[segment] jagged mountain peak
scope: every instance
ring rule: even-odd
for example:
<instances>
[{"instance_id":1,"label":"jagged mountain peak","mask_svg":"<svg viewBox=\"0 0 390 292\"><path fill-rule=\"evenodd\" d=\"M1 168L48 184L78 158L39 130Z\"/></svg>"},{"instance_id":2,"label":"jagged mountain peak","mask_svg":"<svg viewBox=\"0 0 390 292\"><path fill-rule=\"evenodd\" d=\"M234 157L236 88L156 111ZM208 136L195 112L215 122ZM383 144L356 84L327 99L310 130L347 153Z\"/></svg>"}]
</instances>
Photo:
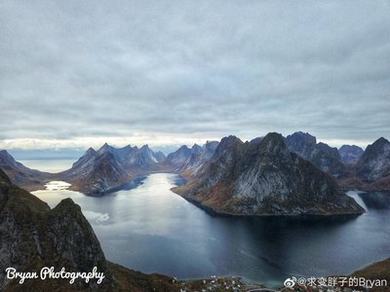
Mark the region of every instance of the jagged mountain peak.
<instances>
[{"instance_id":1,"label":"jagged mountain peak","mask_svg":"<svg viewBox=\"0 0 390 292\"><path fill-rule=\"evenodd\" d=\"M114 147L110 145L107 142L105 143L101 146L97 152L100 153L108 151L113 151L111 150L116 149Z\"/></svg>"},{"instance_id":2,"label":"jagged mountain peak","mask_svg":"<svg viewBox=\"0 0 390 292\"><path fill-rule=\"evenodd\" d=\"M139 149L142 150L150 150L149 146L150 145L146 144L144 145Z\"/></svg>"},{"instance_id":3,"label":"jagged mountain peak","mask_svg":"<svg viewBox=\"0 0 390 292\"><path fill-rule=\"evenodd\" d=\"M87 155L94 155L98 152L96 150L91 147L90 148L89 147L85 153Z\"/></svg>"},{"instance_id":4,"label":"jagged mountain peak","mask_svg":"<svg viewBox=\"0 0 390 292\"><path fill-rule=\"evenodd\" d=\"M0 155L7 155L8 154L9 155L8 151L4 149L2 150L0 150Z\"/></svg>"},{"instance_id":5,"label":"jagged mountain peak","mask_svg":"<svg viewBox=\"0 0 390 292\"><path fill-rule=\"evenodd\" d=\"M222 138L218 146L217 151L219 147L221 149L233 146L234 145L240 145L244 143L244 142L237 137L233 135L232 135Z\"/></svg>"},{"instance_id":6,"label":"jagged mountain peak","mask_svg":"<svg viewBox=\"0 0 390 292\"><path fill-rule=\"evenodd\" d=\"M201 152L203 148L199 145L195 143L192 147L191 150L197 152Z\"/></svg>"},{"instance_id":7,"label":"jagged mountain peak","mask_svg":"<svg viewBox=\"0 0 390 292\"><path fill-rule=\"evenodd\" d=\"M363 159L369 155L377 155L385 150L390 147L390 142L386 139L382 137L378 139L372 144L368 145L365 152L362 157L362 159Z\"/></svg>"},{"instance_id":8,"label":"jagged mountain peak","mask_svg":"<svg viewBox=\"0 0 390 292\"><path fill-rule=\"evenodd\" d=\"M13 167L18 167L18 164L12 155L6 150L1 150L0 153L0 165L2 165L4 167L10 166Z\"/></svg>"},{"instance_id":9,"label":"jagged mountain peak","mask_svg":"<svg viewBox=\"0 0 390 292\"><path fill-rule=\"evenodd\" d=\"M215 150L218 146L219 145L219 141L206 141L206 143L204 145L205 148L212 151L216 151Z\"/></svg>"},{"instance_id":10,"label":"jagged mountain peak","mask_svg":"<svg viewBox=\"0 0 390 292\"><path fill-rule=\"evenodd\" d=\"M345 164L355 164L360 158L364 151L361 147L354 145L342 145L338 150L339 153L342 160Z\"/></svg>"},{"instance_id":11,"label":"jagged mountain peak","mask_svg":"<svg viewBox=\"0 0 390 292\"><path fill-rule=\"evenodd\" d=\"M284 156L289 155L289 151L284 138L281 134L273 132L271 132L266 135L261 141L258 145L260 145L258 147L263 151L261 152L265 152L268 154L279 155L279 154Z\"/></svg>"},{"instance_id":12,"label":"jagged mountain peak","mask_svg":"<svg viewBox=\"0 0 390 292\"><path fill-rule=\"evenodd\" d=\"M390 142L385 138L383 137L381 137L375 141L371 146L382 147L382 146L390 144Z\"/></svg>"},{"instance_id":13,"label":"jagged mountain peak","mask_svg":"<svg viewBox=\"0 0 390 292\"><path fill-rule=\"evenodd\" d=\"M187 185L174 189L185 197L217 212L245 215L264 214L331 214L344 213L358 214L363 211L351 198L339 193L336 182L331 177L324 173L309 162L290 152L282 135L278 133L269 133L258 143L243 142L236 137L232 136L223 138L211 159L203 165L196 175L191 177L191 181Z\"/></svg>"},{"instance_id":14,"label":"jagged mountain peak","mask_svg":"<svg viewBox=\"0 0 390 292\"><path fill-rule=\"evenodd\" d=\"M345 166L337 149L331 147L325 143L317 143L316 139L317 138L308 133L300 132L296 132L286 137L286 143L290 151L297 154L306 160L310 161L316 166L322 170L334 176L335 177L339 177L345 174Z\"/></svg>"},{"instance_id":15,"label":"jagged mountain peak","mask_svg":"<svg viewBox=\"0 0 390 292\"><path fill-rule=\"evenodd\" d=\"M132 147L129 143L129 145L127 145L119 149L126 150L131 150L137 148L136 146Z\"/></svg>"},{"instance_id":16,"label":"jagged mountain peak","mask_svg":"<svg viewBox=\"0 0 390 292\"><path fill-rule=\"evenodd\" d=\"M302 142L314 145L317 143L316 138L316 137L307 132L297 131L292 134L287 136L287 140L290 140L291 142L295 141L296 142Z\"/></svg>"},{"instance_id":17,"label":"jagged mountain peak","mask_svg":"<svg viewBox=\"0 0 390 292\"><path fill-rule=\"evenodd\" d=\"M177 151L187 151L191 149L186 145L183 145L180 147L179 148Z\"/></svg>"},{"instance_id":18,"label":"jagged mountain peak","mask_svg":"<svg viewBox=\"0 0 390 292\"><path fill-rule=\"evenodd\" d=\"M6 150L0 150L0 158L6 159L11 161L15 161L15 160L10 153Z\"/></svg>"}]
</instances>

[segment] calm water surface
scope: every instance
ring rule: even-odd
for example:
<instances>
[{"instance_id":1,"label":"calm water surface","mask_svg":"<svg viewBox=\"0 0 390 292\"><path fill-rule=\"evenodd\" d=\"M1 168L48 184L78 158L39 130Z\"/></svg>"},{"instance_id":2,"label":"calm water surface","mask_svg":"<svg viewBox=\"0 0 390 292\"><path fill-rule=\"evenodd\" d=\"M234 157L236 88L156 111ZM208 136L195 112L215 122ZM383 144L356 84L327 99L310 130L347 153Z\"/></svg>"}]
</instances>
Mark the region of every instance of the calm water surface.
<instances>
[{"instance_id":1,"label":"calm water surface","mask_svg":"<svg viewBox=\"0 0 390 292\"><path fill-rule=\"evenodd\" d=\"M271 286L280 285L283 280L292 275L299 276L322 276L348 273L367 264L390 256L390 209L368 209L368 213L353 219L302 220L283 218L246 218L216 217L208 214L169 190L179 182L179 176L172 174L152 174L143 179L138 187L128 190L119 191L99 198L89 197L79 193L61 189L61 183L53 183L48 190L33 193L53 207L62 199L70 197L81 206L84 214L93 226L108 259L134 269L148 273L157 272L181 278L193 278L214 275L239 275L252 280L260 281ZM357 192L350 192L363 206L367 207Z\"/></svg>"}]
</instances>

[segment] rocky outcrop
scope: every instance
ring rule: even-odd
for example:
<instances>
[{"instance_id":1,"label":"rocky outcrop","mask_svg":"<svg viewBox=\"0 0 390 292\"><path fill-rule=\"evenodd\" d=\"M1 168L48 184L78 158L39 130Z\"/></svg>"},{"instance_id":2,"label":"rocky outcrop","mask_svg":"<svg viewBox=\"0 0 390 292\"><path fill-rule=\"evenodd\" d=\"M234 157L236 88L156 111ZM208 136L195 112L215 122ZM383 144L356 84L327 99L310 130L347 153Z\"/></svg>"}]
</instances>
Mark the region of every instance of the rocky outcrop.
<instances>
[{"instance_id":1,"label":"rocky outcrop","mask_svg":"<svg viewBox=\"0 0 390 292\"><path fill-rule=\"evenodd\" d=\"M6 150L0 150L0 168L6 173L13 183L29 190L36 190L42 188L45 182L49 181L52 177L52 174L28 168L21 163L16 161Z\"/></svg>"},{"instance_id":2,"label":"rocky outcrop","mask_svg":"<svg viewBox=\"0 0 390 292\"><path fill-rule=\"evenodd\" d=\"M317 143L316 138L310 134L301 132L297 132L286 137L286 143L290 151L294 152L303 158L311 162L323 171L328 173L336 178L345 175L345 166L342 161L339 153L337 148L333 148L328 145L324 143Z\"/></svg>"},{"instance_id":3,"label":"rocky outcrop","mask_svg":"<svg viewBox=\"0 0 390 292\"><path fill-rule=\"evenodd\" d=\"M12 184L6 174L0 170L0 265L3 270L0 274L0 291L11 291L178 291L182 283L176 282L171 278L155 274L151 275L146 275L106 261L104 254L92 228L82 213L80 207L70 199L66 199L60 202L54 209L50 209L48 205L26 191ZM74 284L69 284L69 279L28 279L22 284L18 283L19 279L11 280L6 278L5 269L12 266L19 272L38 272L44 267L53 267L58 271L63 267L70 272L91 272L96 266L98 272L104 273L103 283L97 284L97 279L92 279L87 283L81 279L77 280Z\"/></svg>"},{"instance_id":4,"label":"rocky outcrop","mask_svg":"<svg viewBox=\"0 0 390 292\"><path fill-rule=\"evenodd\" d=\"M48 205L29 193L13 185L0 170L0 263L1 268L12 267L19 271L38 271L45 266L64 267L68 270L79 271L91 271L95 266L106 275L106 282L103 286L111 285L112 277L107 267L104 255L91 227L82 214L79 206L75 205L71 199L65 199L55 208L51 211ZM7 287L16 287L16 283L6 279L5 274L0 273L0 290L7 291ZM30 282L24 288L26 292L28 287L36 289L42 285L56 285L52 280L44 284L39 280ZM76 282L73 287L82 288L94 288L98 284L92 282L87 285L81 282Z\"/></svg>"},{"instance_id":5,"label":"rocky outcrop","mask_svg":"<svg viewBox=\"0 0 390 292\"><path fill-rule=\"evenodd\" d=\"M213 156L199 171L197 176L185 185L173 190L184 197L216 212L237 215L299 215L306 214L321 215L344 214L360 214L364 211L353 199L340 192L334 179L294 153L290 152L286 145L282 136L275 133L270 133L264 137L260 143L244 143L236 137L230 136L222 139Z\"/></svg>"},{"instance_id":6,"label":"rocky outcrop","mask_svg":"<svg viewBox=\"0 0 390 292\"><path fill-rule=\"evenodd\" d=\"M344 145L338 149L338 151L342 160L344 164L349 164L351 165L356 163L360 158L364 152L365 151L361 148L355 145Z\"/></svg>"}]
</instances>

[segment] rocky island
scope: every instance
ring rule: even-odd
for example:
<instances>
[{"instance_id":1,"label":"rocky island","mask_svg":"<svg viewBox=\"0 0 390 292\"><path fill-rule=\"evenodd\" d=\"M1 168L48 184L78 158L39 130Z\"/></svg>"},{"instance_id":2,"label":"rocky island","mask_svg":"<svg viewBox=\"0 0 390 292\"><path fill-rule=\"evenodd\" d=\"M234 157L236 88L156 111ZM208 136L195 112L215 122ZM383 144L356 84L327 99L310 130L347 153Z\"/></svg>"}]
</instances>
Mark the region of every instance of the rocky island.
<instances>
[{"instance_id":1,"label":"rocky island","mask_svg":"<svg viewBox=\"0 0 390 292\"><path fill-rule=\"evenodd\" d=\"M351 198L339 191L336 180L296 154L290 151L281 135L276 133L269 133L258 143L243 142L236 137L230 136L222 139L209 161L203 165L196 175L192 176L187 184L173 189L182 196L204 207L209 208L218 213L237 215L324 215L347 214L360 214L365 211Z\"/></svg>"}]
</instances>

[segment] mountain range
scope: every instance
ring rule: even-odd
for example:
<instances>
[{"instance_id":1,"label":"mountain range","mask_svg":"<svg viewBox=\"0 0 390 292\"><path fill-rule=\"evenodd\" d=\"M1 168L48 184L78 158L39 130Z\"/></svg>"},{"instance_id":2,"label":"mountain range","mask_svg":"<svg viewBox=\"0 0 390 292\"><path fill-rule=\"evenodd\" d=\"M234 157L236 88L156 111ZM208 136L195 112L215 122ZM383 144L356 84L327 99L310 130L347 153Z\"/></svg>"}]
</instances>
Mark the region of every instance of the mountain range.
<instances>
[{"instance_id":1,"label":"mountain range","mask_svg":"<svg viewBox=\"0 0 390 292\"><path fill-rule=\"evenodd\" d=\"M300 215L359 214L364 211L355 201L338 190L337 182L329 175L323 172L308 161L290 151L281 135L276 133L269 133L257 143L242 142L239 138L232 136L223 138L216 149L211 159L205 163L186 185L173 189L186 198L218 213L237 215Z\"/></svg>"},{"instance_id":2,"label":"mountain range","mask_svg":"<svg viewBox=\"0 0 390 292\"><path fill-rule=\"evenodd\" d=\"M70 285L69 279L53 278L43 280L39 279L27 279L23 284L19 284L17 279L7 279L4 271L0 275L0 290L5 292L18 291L108 291L118 292L131 291L192 291L225 290L226 285L235 285L237 291L247 291L261 286L251 283L249 286L237 278L229 279L225 277L220 279L216 278L183 281L159 274L144 274L110 262L106 259L99 242L91 226L82 213L80 207L69 198L61 201L53 210L45 203L33 195L13 184L6 174L0 169L0 262L2 267L13 267L19 272L39 272L44 267L55 267L55 271L59 271L63 267L69 272L90 272L96 267L98 272L104 273L104 279L99 286L94 278L87 283L80 278ZM389 279L389 272L390 259L373 264L354 273L353 276L365 277L367 279ZM284 150L279 149L275 152Z\"/></svg>"},{"instance_id":3,"label":"mountain range","mask_svg":"<svg viewBox=\"0 0 390 292\"><path fill-rule=\"evenodd\" d=\"M71 183L71 188L87 195L99 196L122 187L131 180L155 172L175 172L187 178L188 184L175 190L190 200L202 202L211 207L222 212L242 214L295 214L316 213L321 214L345 212L361 212L352 204L338 196L340 189L383 190L390 190L390 142L382 137L364 150L354 145L344 145L339 149L331 147L324 143L317 143L316 138L308 133L296 132L286 137L273 133L244 142L233 136L223 138L221 142L209 141L203 145L194 144L191 148L184 145L174 152L166 156L160 152L154 152L147 144L139 148L128 145L118 149L105 143L98 151L90 148L66 171L53 174L30 169L17 161L6 150L0 151L0 167L10 178L13 183L29 190L42 189L44 184L51 180L62 180ZM305 205L301 211L298 205L308 201L314 204ZM320 204L328 206L319 210ZM237 208L233 207L237 200Z\"/></svg>"},{"instance_id":4,"label":"mountain range","mask_svg":"<svg viewBox=\"0 0 390 292\"><path fill-rule=\"evenodd\" d=\"M105 143L97 152L93 148L89 148L79 160L75 162L69 170L56 174L57 178L71 183L73 189L91 195L100 195L106 193L119 187L135 177L155 171L165 171L161 164L165 159L165 155L160 152L154 153L147 144L140 148L136 147L126 146L122 148L115 148Z\"/></svg>"}]
</instances>

